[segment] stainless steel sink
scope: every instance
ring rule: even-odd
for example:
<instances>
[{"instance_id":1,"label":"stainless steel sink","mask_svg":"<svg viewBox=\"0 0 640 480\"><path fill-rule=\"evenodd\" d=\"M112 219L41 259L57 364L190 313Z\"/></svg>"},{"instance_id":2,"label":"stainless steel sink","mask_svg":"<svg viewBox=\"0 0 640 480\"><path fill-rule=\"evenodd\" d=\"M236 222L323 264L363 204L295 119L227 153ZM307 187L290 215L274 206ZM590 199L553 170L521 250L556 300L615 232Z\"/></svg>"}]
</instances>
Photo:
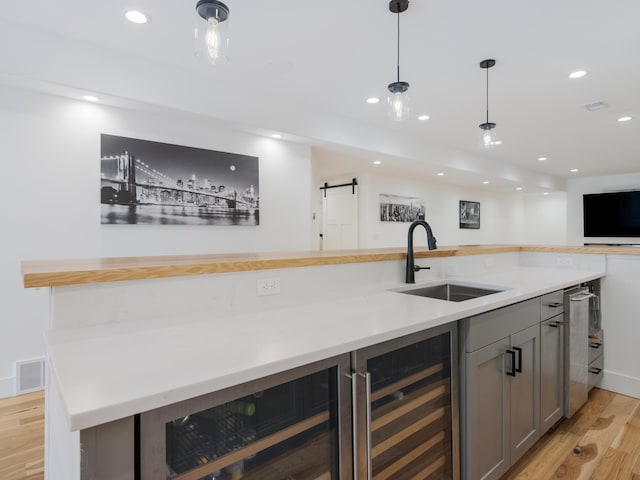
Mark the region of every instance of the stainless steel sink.
<instances>
[{"instance_id":1,"label":"stainless steel sink","mask_svg":"<svg viewBox=\"0 0 640 480\"><path fill-rule=\"evenodd\" d=\"M455 302L460 302L500 292L507 288L483 286L473 286L449 283L443 283L443 284L428 286L405 290L395 290L401 293L426 297Z\"/></svg>"}]
</instances>

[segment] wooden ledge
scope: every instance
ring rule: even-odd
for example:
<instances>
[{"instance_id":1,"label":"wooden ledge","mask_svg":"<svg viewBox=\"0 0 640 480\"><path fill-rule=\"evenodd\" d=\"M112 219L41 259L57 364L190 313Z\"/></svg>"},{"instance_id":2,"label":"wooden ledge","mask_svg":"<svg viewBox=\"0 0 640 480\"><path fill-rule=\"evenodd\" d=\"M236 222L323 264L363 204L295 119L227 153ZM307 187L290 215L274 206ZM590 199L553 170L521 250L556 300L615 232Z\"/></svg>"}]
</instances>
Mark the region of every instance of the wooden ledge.
<instances>
[{"instance_id":1,"label":"wooden ledge","mask_svg":"<svg viewBox=\"0 0 640 480\"><path fill-rule=\"evenodd\" d=\"M383 248L334 251L322 251L197 255L131 257L60 260L34 260L22 262L23 283L25 288L58 286L173 277L316 266L371 262L404 260L406 256L405 248ZM627 247L536 246L502 245L465 245L461 246L440 247L430 251L423 247L415 250L415 258L432 258L526 251L535 252L640 255L640 248Z\"/></svg>"}]
</instances>

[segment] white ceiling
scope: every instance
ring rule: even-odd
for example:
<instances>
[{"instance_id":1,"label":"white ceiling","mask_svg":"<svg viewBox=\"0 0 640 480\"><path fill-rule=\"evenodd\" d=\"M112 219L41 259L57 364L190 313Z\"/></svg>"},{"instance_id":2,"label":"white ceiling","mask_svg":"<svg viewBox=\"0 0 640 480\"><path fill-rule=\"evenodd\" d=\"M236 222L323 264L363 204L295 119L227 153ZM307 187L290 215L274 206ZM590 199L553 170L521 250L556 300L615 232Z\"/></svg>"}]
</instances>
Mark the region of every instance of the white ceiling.
<instances>
[{"instance_id":1,"label":"white ceiling","mask_svg":"<svg viewBox=\"0 0 640 480\"><path fill-rule=\"evenodd\" d=\"M206 115L258 133L269 134L274 130L325 148L349 147L349 154L391 163L411 159L410 167L432 176L436 171L467 172L466 181L473 183L485 178L507 185L529 181L531 189L560 189L568 177L640 172L640 0L565 0L412 0L409 9L401 15L401 79L409 82L413 118L399 124L387 119L384 102L371 106L364 101L370 96L386 97L386 85L395 80L396 16L388 11L388 0L271 0L228 0L232 47L229 64L214 68L193 58L193 31L196 20L195 0L34 0L4 2L0 17L0 81L72 96L73 92L94 91L112 103L133 100L160 107ZM490 121L497 123L496 133L503 144L488 152L478 151L478 124L485 120L485 71L478 67L484 58L496 58L496 66L489 71ZM153 18L148 25L133 25L122 16L130 7L142 10ZM583 105L598 101L605 101L608 108L590 113ZM590 75L571 81L567 74L582 68ZM615 121L621 114L636 117L626 124ZM432 118L420 123L415 117L423 112Z\"/></svg>"}]
</instances>

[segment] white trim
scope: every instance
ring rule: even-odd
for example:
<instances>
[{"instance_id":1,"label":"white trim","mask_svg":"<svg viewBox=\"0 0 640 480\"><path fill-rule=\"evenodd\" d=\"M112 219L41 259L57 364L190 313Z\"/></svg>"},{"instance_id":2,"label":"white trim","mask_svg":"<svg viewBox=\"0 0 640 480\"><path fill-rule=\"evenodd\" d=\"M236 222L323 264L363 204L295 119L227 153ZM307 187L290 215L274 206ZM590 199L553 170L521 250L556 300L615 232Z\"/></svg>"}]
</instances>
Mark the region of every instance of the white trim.
<instances>
[{"instance_id":1,"label":"white trim","mask_svg":"<svg viewBox=\"0 0 640 480\"><path fill-rule=\"evenodd\" d=\"M598 386L603 389L626 395L640 399L640 378L633 377L618 373L605 370L603 378Z\"/></svg>"}]
</instances>

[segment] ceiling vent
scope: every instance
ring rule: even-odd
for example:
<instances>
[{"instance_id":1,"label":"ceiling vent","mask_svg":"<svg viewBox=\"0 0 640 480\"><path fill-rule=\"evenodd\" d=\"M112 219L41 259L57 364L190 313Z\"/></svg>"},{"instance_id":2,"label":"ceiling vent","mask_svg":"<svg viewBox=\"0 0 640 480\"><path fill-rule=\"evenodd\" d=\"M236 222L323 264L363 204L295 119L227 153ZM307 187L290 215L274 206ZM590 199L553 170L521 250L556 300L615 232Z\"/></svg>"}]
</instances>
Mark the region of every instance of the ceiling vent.
<instances>
[{"instance_id":1,"label":"ceiling vent","mask_svg":"<svg viewBox=\"0 0 640 480\"><path fill-rule=\"evenodd\" d=\"M584 105L585 108L589 111L595 111L604 109L608 107L606 103L602 101L597 101L599 102L595 102Z\"/></svg>"}]
</instances>

